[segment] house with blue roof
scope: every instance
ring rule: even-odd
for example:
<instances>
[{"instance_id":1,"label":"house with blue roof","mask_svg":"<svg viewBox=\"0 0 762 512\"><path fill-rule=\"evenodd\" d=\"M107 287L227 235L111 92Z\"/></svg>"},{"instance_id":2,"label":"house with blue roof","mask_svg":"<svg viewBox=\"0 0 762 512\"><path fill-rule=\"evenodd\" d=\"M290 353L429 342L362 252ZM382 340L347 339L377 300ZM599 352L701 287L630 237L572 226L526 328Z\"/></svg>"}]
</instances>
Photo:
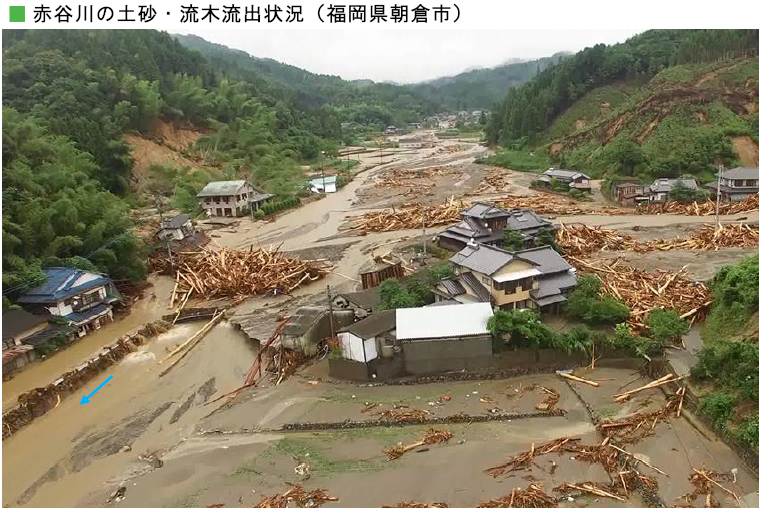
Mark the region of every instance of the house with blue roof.
<instances>
[{"instance_id":1,"label":"house with blue roof","mask_svg":"<svg viewBox=\"0 0 762 512\"><path fill-rule=\"evenodd\" d=\"M42 269L46 278L45 282L30 290L18 298L17 302L33 313L54 315L65 318L70 326L75 327L80 337L113 321L113 304L123 301L111 278L101 274L69 267L52 267Z\"/></svg>"}]
</instances>

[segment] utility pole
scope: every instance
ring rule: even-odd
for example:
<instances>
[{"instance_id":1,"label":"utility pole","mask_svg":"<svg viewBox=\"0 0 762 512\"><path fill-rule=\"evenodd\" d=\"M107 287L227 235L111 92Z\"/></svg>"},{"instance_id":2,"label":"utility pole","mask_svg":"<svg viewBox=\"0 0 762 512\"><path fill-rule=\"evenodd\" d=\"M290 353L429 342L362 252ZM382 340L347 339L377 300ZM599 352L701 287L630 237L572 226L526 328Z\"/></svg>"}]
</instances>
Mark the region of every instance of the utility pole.
<instances>
[{"instance_id":1,"label":"utility pole","mask_svg":"<svg viewBox=\"0 0 762 512\"><path fill-rule=\"evenodd\" d=\"M164 220L162 207L161 202L161 196L156 195L156 203L160 218L160 228L163 229L164 227ZM174 275L174 262L169 239L165 238L169 260L173 275Z\"/></svg>"},{"instance_id":2,"label":"utility pole","mask_svg":"<svg viewBox=\"0 0 762 512\"><path fill-rule=\"evenodd\" d=\"M422 209L421 216L422 228L423 242L422 247L423 245L423 262L425 265L425 260L427 252L426 241L426 235L425 214L425 210Z\"/></svg>"},{"instance_id":3,"label":"utility pole","mask_svg":"<svg viewBox=\"0 0 762 512\"><path fill-rule=\"evenodd\" d=\"M333 341L335 338L334 324L333 317L332 298L331 296L330 285L327 285L327 292L329 311L329 318L330 326L331 340Z\"/></svg>"},{"instance_id":4,"label":"utility pole","mask_svg":"<svg viewBox=\"0 0 762 512\"><path fill-rule=\"evenodd\" d=\"M721 198L720 189L721 178L724 168L723 164L720 164L718 169L717 190L716 198L715 231L719 230L719 216L720 196Z\"/></svg>"}]
</instances>

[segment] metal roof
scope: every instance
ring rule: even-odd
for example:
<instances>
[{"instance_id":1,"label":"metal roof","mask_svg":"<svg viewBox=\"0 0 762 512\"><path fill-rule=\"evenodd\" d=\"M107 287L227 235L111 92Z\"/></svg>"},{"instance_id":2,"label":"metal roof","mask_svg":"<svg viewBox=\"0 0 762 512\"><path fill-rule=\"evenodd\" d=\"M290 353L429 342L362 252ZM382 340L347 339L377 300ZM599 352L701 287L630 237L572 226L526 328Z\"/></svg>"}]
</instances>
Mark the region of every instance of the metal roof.
<instances>
[{"instance_id":1,"label":"metal roof","mask_svg":"<svg viewBox=\"0 0 762 512\"><path fill-rule=\"evenodd\" d=\"M394 329L396 324L396 315L395 310L385 310L373 314L360 321L341 329L336 332L349 332L363 339L367 339Z\"/></svg>"},{"instance_id":2,"label":"metal roof","mask_svg":"<svg viewBox=\"0 0 762 512\"><path fill-rule=\"evenodd\" d=\"M737 167L723 172L722 175L723 178L732 179L759 179L759 168L743 167Z\"/></svg>"},{"instance_id":3,"label":"metal roof","mask_svg":"<svg viewBox=\"0 0 762 512\"><path fill-rule=\"evenodd\" d=\"M500 283L510 281L515 281L530 277L536 276L540 274L540 271L536 268L529 268L516 271L505 274L500 274L499 277L494 277L495 281Z\"/></svg>"},{"instance_id":4,"label":"metal roof","mask_svg":"<svg viewBox=\"0 0 762 512\"><path fill-rule=\"evenodd\" d=\"M248 198L248 202L252 203L255 202L259 202L273 197L273 194L263 193L258 193L254 194L251 194Z\"/></svg>"},{"instance_id":5,"label":"metal roof","mask_svg":"<svg viewBox=\"0 0 762 512\"><path fill-rule=\"evenodd\" d=\"M405 308L396 310L397 340L435 339L488 334L487 322L493 313L490 303L482 302L483 303L448 305L433 307Z\"/></svg>"},{"instance_id":6,"label":"metal roof","mask_svg":"<svg viewBox=\"0 0 762 512\"><path fill-rule=\"evenodd\" d=\"M314 306L306 306L298 309L296 311L287 322L284 326L282 333L288 335L302 335L325 314L327 313L327 308Z\"/></svg>"},{"instance_id":7,"label":"metal roof","mask_svg":"<svg viewBox=\"0 0 762 512\"><path fill-rule=\"evenodd\" d=\"M310 182L312 185L317 186L323 185L324 182L326 185L335 184L338 177L334 176L326 176L324 177L320 177L311 179Z\"/></svg>"},{"instance_id":8,"label":"metal roof","mask_svg":"<svg viewBox=\"0 0 762 512\"><path fill-rule=\"evenodd\" d=\"M2 351L2 362L5 363L11 361L15 359L21 355L35 349L30 345L22 344Z\"/></svg>"},{"instance_id":9,"label":"metal roof","mask_svg":"<svg viewBox=\"0 0 762 512\"><path fill-rule=\"evenodd\" d=\"M8 338L12 338L30 329L47 323L49 317L45 317L32 314L22 309L16 309L14 310L3 310L2 315L2 335L4 339Z\"/></svg>"},{"instance_id":10,"label":"metal roof","mask_svg":"<svg viewBox=\"0 0 762 512\"><path fill-rule=\"evenodd\" d=\"M95 287L104 286L112 282L109 278L100 274L69 267L50 267L50 268L41 269L47 278L46 282L28 291L18 299L18 303L49 303L58 301L72 296ZM95 278L85 283L78 286L73 286L76 281L81 277L88 274L95 276Z\"/></svg>"},{"instance_id":11,"label":"metal roof","mask_svg":"<svg viewBox=\"0 0 762 512\"><path fill-rule=\"evenodd\" d=\"M214 181L207 184L197 195L197 197L222 196L230 196L237 195L242 187L247 183L246 180L232 180L230 181Z\"/></svg>"}]
</instances>

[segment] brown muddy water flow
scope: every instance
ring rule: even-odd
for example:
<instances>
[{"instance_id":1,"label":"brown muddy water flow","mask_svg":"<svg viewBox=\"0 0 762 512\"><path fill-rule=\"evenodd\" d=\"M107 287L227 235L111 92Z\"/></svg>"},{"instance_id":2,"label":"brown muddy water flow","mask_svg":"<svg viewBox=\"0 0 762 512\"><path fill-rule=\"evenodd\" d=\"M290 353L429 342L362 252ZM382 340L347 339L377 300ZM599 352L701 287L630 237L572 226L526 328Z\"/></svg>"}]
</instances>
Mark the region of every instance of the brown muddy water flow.
<instances>
[{"instance_id":1,"label":"brown muddy water flow","mask_svg":"<svg viewBox=\"0 0 762 512\"><path fill-rule=\"evenodd\" d=\"M156 320L169 313L168 298L173 288L173 280L165 276L151 276L148 280L153 286L146 289L144 297L133 305L129 314L76 341L71 345L43 359L37 361L2 384L3 407L4 411L14 406L19 395L34 388L45 386L62 374L73 369L98 353L102 348L115 342L124 335L137 330L147 323ZM155 294L156 298L151 300L151 294Z\"/></svg>"},{"instance_id":2,"label":"brown muddy water flow","mask_svg":"<svg viewBox=\"0 0 762 512\"><path fill-rule=\"evenodd\" d=\"M256 355L256 348L240 331L225 321L211 330L186 358L162 378L158 373L169 365L159 363L173 348L186 340L203 326L203 322L179 325L153 339L102 374L79 392L64 398L59 406L3 442L3 506L76 506L90 491L113 482L105 478L114 477L116 485L125 478L154 468L138 458L176 444L192 432L194 423L213 411L216 405L203 405L215 395L239 387ZM110 375L114 377L87 404L79 405L81 395L89 393Z\"/></svg>"}]
</instances>

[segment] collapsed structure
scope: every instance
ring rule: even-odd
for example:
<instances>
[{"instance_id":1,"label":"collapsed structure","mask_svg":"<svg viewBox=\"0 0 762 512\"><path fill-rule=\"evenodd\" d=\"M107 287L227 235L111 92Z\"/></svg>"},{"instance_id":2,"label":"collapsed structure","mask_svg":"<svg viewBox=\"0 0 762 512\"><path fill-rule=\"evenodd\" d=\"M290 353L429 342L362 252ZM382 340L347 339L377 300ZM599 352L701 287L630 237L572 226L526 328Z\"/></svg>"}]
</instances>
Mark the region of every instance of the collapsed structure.
<instances>
[{"instance_id":1,"label":"collapsed structure","mask_svg":"<svg viewBox=\"0 0 762 512\"><path fill-rule=\"evenodd\" d=\"M487 302L502 309L519 309L528 308L537 309L544 313L557 313L577 283L576 270L550 246L545 246L512 252L488 245L470 244L450 259L455 269L455 276L445 279L435 286L433 291L437 301L450 300L463 304L478 302Z\"/></svg>"},{"instance_id":2,"label":"collapsed structure","mask_svg":"<svg viewBox=\"0 0 762 512\"><path fill-rule=\"evenodd\" d=\"M514 209L509 211L485 202L476 202L460 213L462 220L456 224L448 228L438 235L437 240L439 246L447 250L460 251L470 242L491 245L496 245L502 242L506 228L520 233L526 246L531 243L540 230L554 231L555 227L548 221L529 210Z\"/></svg>"}]
</instances>

